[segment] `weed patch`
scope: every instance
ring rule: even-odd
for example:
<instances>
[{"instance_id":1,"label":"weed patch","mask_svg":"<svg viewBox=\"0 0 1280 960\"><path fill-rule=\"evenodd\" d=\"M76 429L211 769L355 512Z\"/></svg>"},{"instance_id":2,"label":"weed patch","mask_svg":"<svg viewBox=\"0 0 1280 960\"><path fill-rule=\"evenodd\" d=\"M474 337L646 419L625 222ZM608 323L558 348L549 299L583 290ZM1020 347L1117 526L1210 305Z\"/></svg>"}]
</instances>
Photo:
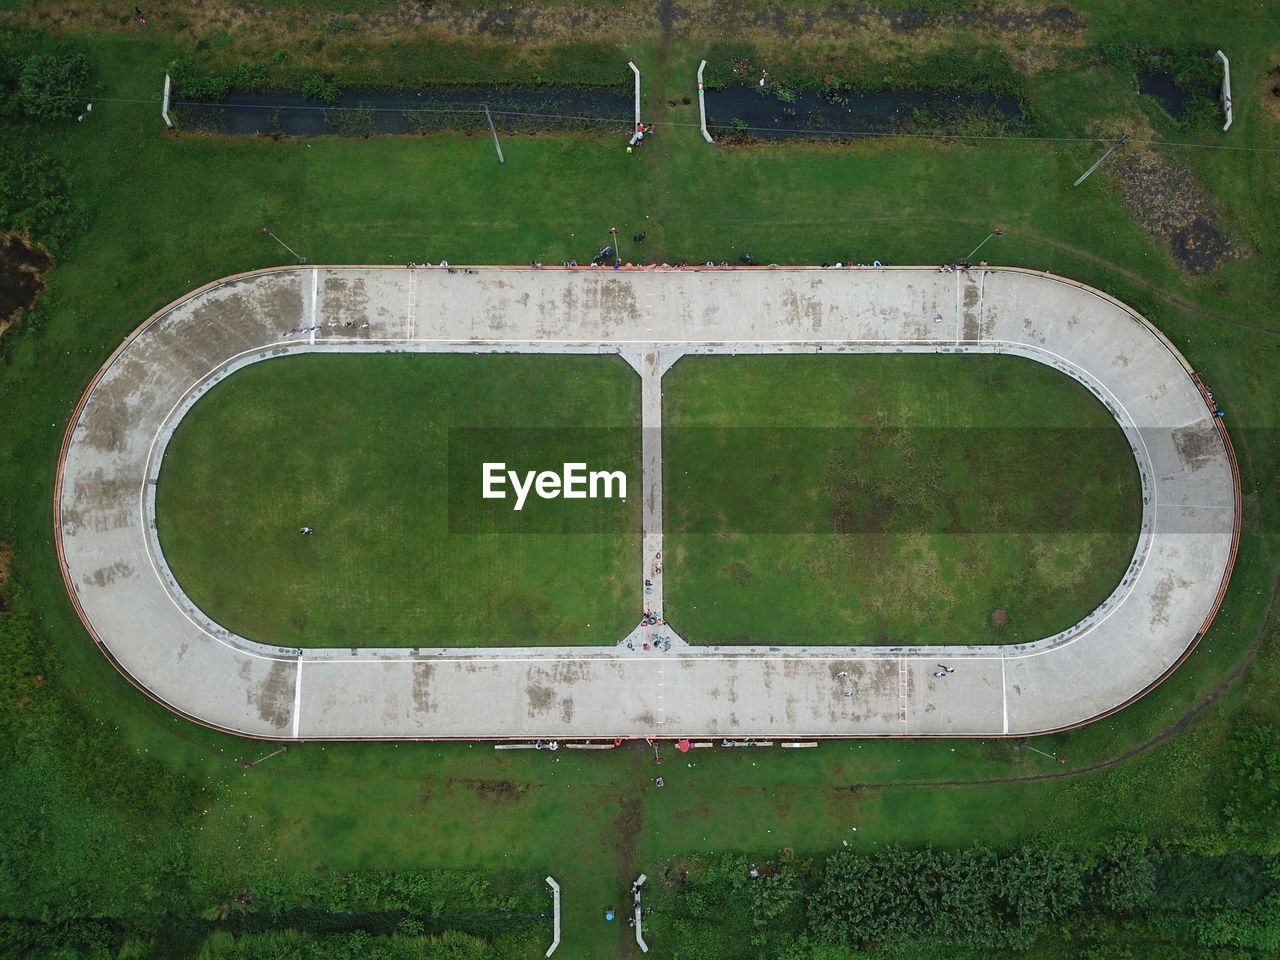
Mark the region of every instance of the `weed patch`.
<instances>
[{"instance_id":1,"label":"weed patch","mask_svg":"<svg viewBox=\"0 0 1280 960\"><path fill-rule=\"evenodd\" d=\"M1134 149L1116 162L1114 176L1120 184L1124 201L1137 221L1150 233L1165 243L1179 265L1191 273L1207 273L1227 261L1241 258L1246 254L1218 224L1218 219L1208 198L1188 168L1163 158L1148 150Z\"/></svg>"}]
</instances>

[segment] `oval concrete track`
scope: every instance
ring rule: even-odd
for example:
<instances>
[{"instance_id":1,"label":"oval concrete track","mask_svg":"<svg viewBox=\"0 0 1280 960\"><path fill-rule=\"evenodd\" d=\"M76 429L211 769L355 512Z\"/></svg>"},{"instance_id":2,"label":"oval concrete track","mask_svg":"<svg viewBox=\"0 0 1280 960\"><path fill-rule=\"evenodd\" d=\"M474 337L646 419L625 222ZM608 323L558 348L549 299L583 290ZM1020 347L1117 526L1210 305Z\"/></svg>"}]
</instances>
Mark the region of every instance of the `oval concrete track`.
<instances>
[{"instance_id":1,"label":"oval concrete track","mask_svg":"<svg viewBox=\"0 0 1280 960\"><path fill-rule=\"evenodd\" d=\"M1142 695L1176 666L1203 634L1227 587L1239 529L1239 489L1228 439L1184 359L1149 323L1113 298L1062 278L1009 268L943 274L928 268L850 269L634 270L476 268L299 267L258 272L212 283L155 314L122 345L90 384L66 432L55 500L57 544L69 593L91 635L127 678L158 701L195 721L238 734L273 739L352 739L676 736L748 737L1028 735L1076 726L1113 711ZM1080 623L1055 636L1014 647L860 648L856 637L832 636L830 646L799 648L693 648L676 636L668 653L642 652L645 629L605 647L305 650L265 646L228 633L191 604L165 565L155 533L154 488L164 447L177 420L212 384L248 363L299 351L516 351L620 353L642 376L645 556L637 558L636 605L662 611L661 579L655 596L641 593L661 544L661 376L682 355L736 352L978 352L1018 354L1051 365L1083 383L1107 405L1130 441L1143 483L1143 521L1135 557L1113 595ZM942 680L932 676L944 656L956 671Z\"/></svg>"}]
</instances>

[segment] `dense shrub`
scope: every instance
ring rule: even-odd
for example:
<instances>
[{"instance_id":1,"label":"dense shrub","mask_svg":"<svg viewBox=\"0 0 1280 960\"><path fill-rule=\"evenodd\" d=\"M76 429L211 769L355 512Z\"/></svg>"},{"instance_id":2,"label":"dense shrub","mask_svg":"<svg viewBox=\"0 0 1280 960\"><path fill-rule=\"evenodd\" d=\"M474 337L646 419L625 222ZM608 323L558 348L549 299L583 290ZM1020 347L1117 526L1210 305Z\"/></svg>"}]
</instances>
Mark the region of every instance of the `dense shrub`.
<instances>
[{"instance_id":1,"label":"dense shrub","mask_svg":"<svg viewBox=\"0 0 1280 960\"><path fill-rule=\"evenodd\" d=\"M313 75L304 82L301 92L305 98L318 100L331 104L335 103L341 98L342 92L340 85L332 79L317 75Z\"/></svg>"},{"instance_id":2,"label":"dense shrub","mask_svg":"<svg viewBox=\"0 0 1280 960\"><path fill-rule=\"evenodd\" d=\"M1026 949L1046 926L1061 920L1082 902L1084 865L1079 858L1056 848L1033 846L1005 854L978 847L957 851L911 850L895 847L867 858L842 851L830 857L810 904L809 921L811 931L827 940L867 946L935 942L959 942L996 947Z\"/></svg>"},{"instance_id":3,"label":"dense shrub","mask_svg":"<svg viewBox=\"0 0 1280 960\"><path fill-rule=\"evenodd\" d=\"M462 933L448 932L436 937L396 935L388 937L378 937L362 932L319 936L290 930L248 934L238 937L218 932L206 940L199 953L199 960L494 960L498 956L485 941Z\"/></svg>"},{"instance_id":4,"label":"dense shrub","mask_svg":"<svg viewBox=\"0 0 1280 960\"><path fill-rule=\"evenodd\" d=\"M1276 835L1276 824L1280 822L1280 731L1269 725L1248 727L1235 738L1230 759L1231 769L1225 783L1222 811L1228 833L1237 841L1249 848L1274 854L1280 853L1280 843Z\"/></svg>"},{"instance_id":5,"label":"dense shrub","mask_svg":"<svg viewBox=\"0 0 1280 960\"><path fill-rule=\"evenodd\" d=\"M24 114L32 118L45 121L67 119L75 115L84 101L84 89L89 76L88 59L76 51L59 54L37 54L27 58L18 77L17 100Z\"/></svg>"},{"instance_id":6,"label":"dense shrub","mask_svg":"<svg viewBox=\"0 0 1280 960\"><path fill-rule=\"evenodd\" d=\"M232 87L232 80L229 76L198 71L185 61L176 61L171 67L169 71L175 97L199 100L224 98Z\"/></svg>"},{"instance_id":7,"label":"dense shrub","mask_svg":"<svg viewBox=\"0 0 1280 960\"><path fill-rule=\"evenodd\" d=\"M0 148L0 229L19 232L53 249L70 239L86 227L85 219L73 197L73 184L62 163L48 155L40 153L33 154L27 149L12 145Z\"/></svg>"}]
</instances>

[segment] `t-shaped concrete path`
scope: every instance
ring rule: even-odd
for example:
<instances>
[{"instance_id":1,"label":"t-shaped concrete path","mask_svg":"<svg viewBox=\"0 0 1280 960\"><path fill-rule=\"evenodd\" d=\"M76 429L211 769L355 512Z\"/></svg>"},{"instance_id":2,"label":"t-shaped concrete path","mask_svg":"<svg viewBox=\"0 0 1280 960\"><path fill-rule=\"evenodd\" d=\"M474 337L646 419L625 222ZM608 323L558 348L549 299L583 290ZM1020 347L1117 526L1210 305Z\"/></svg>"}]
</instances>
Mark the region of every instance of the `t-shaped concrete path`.
<instances>
[{"instance_id":1,"label":"t-shaped concrete path","mask_svg":"<svg viewBox=\"0 0 1280 960\"><path fill-rule=\"evenodd\" d=\"M1011 268L940 274L935 268L654 270L476 268L298 267L252 273L209 284L154 315L122 345L91 383L67 431L55 500L58 549L70 595L91 634L126 677L157 700L193 720L231 732L272 739L690 736L758 737L1027 735L1086 723L1137 698L1174 668L1203 634L1227 586L1239 528L1239 489L1227 436L1182 357L1147 321L1105 294L1060 278ZM666 624L648 625L608 648L299 650L259 644L233 635L192 606L167 568L155 534L154 489L165 445L177 421L211 385L248 363L304 351L529 351L621 354L642 374L644 545L635 587L646 608L679 626L679 612L664 607L661 562L661 375L684 353L990 352L1027 356L1077 378L1108 407L1129 439L1141 476L1144 515L1136 553L1122 581L1098 609L1063 633L1015 647L866 648L857 636L834 636L822 648L690 647ZM670 651L640 648L660 636L670 639ZM935 678L939 659L956 672Z\"/></svg>"}]
</instances>

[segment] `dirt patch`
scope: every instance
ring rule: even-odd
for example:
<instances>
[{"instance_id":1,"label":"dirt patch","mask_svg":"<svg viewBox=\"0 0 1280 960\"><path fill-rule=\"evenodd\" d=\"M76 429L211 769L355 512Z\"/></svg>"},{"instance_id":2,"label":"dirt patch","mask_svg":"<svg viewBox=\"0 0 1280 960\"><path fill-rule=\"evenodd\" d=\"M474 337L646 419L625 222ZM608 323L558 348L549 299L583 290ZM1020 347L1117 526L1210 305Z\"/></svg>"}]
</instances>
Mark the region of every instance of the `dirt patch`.
<instances>
[{"instance_id":1,"label":"dirt patch","mask_svg":"<svg viewBox=\"0 0 1280 960\"><path fill-rule=\"evenodd\" d=\"M1277 65L1266 73L1258 88L1257 94L1264 113L1275 122L1280 122L1280 65Z\"/></svg>"},{"instance_id":2,"label":"dirt patch","mask_svg":"<svg viewBox=\"0 0 1280 960\"><path fill-rule=\"evenodd\" d=\"M1167 244L1174 258L1184 269L1197 274L1209 272L1228 260L1241 258L1244 253L1227 233L1217 226L1215 214L1207 198L1188 169L1145 150L1134 149L1118 161L1113 174L1121 185L1124 202L1134 217L1147 231Z\"/></svg>"},{"instance_id":3,"label":"dirt patch","mask_svg":"<svg viewBox=\"0 0 1280 960\"><path fill-rule=\"evenodd\" d=\"M1006 611L1002 609L998 609L993 612L991 619L993 626L1000 627L1007 625L1010 619Z\"/></svg>"},{"instance_id":4,"label":"dirt patch","mask_svg":"<svg viewBox=\"0 0 1280 960\"><path fill-rule=\"evenodd\" d=\"M0 589L8 583L11 573L13 553L11 545L4 541L0 541ZM9 613L10 606L9 599L4 593L0 593L0 613Z\"/></svg>"},{"instance_id":5,"label":"dirt patch","mask_svg":"<svg viewBox=\"0 0 1280 960\"><path fill-rule=\"evenodd\" d=\"M478 778L450 778L446 781L451 785L460 786L475 792L479 799L501 803L514 803L523 799L529 791L529 784L517 784L510 780L494 780Z\"/></svg>"},{"instance_id":6,"label":"dirt patch","mask_svg":"<svg viewBox=\"0 0 1280 960\"><path fill-rule=\"evenodd\" d=\"M726 566L722 571L727 576L738 586L744 588L748 587L752 578L752 574L750 569L744 562L735 560Z\"/></svg>"},{"instance_id":7,"label":"dirt patch","mask_svg":"<svg viewBox=\"0 0 1280 960\"><path fill-rule=\"evenodd\" d=\"M48 253L38 246L33 246L20 236L12 233L0 235L0 335L15 323L22 314L33 305L45 288L43 277L52 264L52 259Z\"/></svg>"}]
</instances>

